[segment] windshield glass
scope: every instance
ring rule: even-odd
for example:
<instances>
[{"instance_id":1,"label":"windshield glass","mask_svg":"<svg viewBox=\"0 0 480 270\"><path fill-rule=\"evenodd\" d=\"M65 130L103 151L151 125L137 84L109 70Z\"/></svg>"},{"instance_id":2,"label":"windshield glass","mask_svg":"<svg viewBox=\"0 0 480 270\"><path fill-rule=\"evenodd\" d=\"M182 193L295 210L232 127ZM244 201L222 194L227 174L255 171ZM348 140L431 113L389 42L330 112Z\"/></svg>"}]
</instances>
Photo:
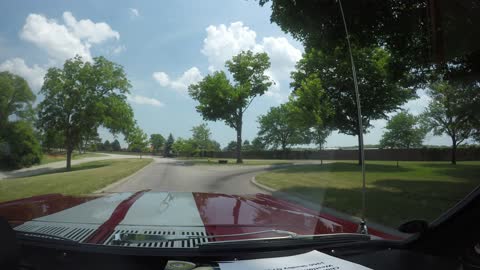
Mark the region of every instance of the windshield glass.
<instances>
[{"instance_id":1,"label":"windshield glass","mask_svg":"<svg viewBox=\"0 0 480 270\"><path fill-rule=\"evenodd\" d=\"M353 240L364 239L362 233L373 239L403 240L415 231L398 228L410 220L434 221L478 186L480 173L480 16L480 5L475 0L387 1L382 0L306 1L282 0L232 1L191 1L157 2L139 1L134 4L112 1L72 3L1 2L0 33L0 215L23 235L92 244L168 248L184 248L262 238L301 240L330 239L319 236L334 235Z\"/></svg>"}]
</instances>

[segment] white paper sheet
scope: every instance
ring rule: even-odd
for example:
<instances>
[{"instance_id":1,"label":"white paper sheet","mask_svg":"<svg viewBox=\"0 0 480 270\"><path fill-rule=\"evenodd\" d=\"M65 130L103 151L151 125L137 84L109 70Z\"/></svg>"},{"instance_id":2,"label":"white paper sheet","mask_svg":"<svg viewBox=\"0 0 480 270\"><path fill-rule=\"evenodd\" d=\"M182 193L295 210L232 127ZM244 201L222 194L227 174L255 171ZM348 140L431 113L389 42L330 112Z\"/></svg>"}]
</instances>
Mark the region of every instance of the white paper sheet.
<instances>
[{"instance_id":1,"label":"white paper sheet","mask_svg":"<svg viewBox=\"0 0 480 270\"><path fill-rule=\"evenodd\" d=\"M312 251L310 252L293 256L280 257L263 259L246 260L229 262L221 262L219 265L221 270L243 270L247 269L254 270L372 270L369 268L316 251Z\"/></svg>"}]
</instances>

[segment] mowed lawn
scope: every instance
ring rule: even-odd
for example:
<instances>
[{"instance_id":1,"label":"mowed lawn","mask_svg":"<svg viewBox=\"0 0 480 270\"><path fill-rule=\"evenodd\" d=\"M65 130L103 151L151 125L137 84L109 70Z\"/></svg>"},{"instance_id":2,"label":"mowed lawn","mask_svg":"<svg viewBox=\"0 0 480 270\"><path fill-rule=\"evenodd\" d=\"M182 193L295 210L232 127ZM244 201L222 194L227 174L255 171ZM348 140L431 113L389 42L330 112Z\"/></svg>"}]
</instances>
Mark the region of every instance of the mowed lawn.
<instances>
[{"instance_id":1,"label":"mowed lawn","mask_svg":"<svg viewBox=\"0 0 480 270\"><path fill-rule=\"evenodd\" d=\"M66 155L64 154L44 154L43 156L40 164L46 164L59 161L63 161L66 160ZM81 154L75 153L73 154L72 155L72 159L79 159L91 157L97 157L106 156L105 154L97 153L87 153Z\"/></svg>"},{"instance_id":2,"label":"mowed lawn","mask_svg":"<svg viewBox=\"0 0 480 270\"><path fill-rule=\"evenodd\" d=\"M395 227L408 220L415 219L424 219L431 221L451 207L480 184L480 162L460 162L456 165L452 165L446 162L400 162L400 166L396 167L396 162L386 162L366 161L367 194L367 209L366 214L368 219L388 226ZM337 162L328 164L291 167L261 174L256 177L257 181L272 188L298 196L318 204L324 205L348 214L359 216L361 208L361 178L360 167L352 162Z\"/></svg>"},{"instance_id":3,"label":"mowed lawn","mask_svg":"<svg viewBox=\"0 0 480 270\"><path fill-rule=\"evenodd\" d=\"M178 160L184 161L191 164L196 165L216 165L223 166L234 165L238 166L247 165L282 165L293 164L294 162L295 161L289 160L276 160L254 159L243 159L243 163L239 164L236 163L236 159L228 158L224 159L220 158L178 158ZM219 165L218 160L226 160L229 162L226 164L220 164Z\"/></svg>"},{"instance_id":4,"label":"mowed lawn","mask_svg":"<svg viewBox=\"0 0 480 270\"><path fill-rule=\"evenodd\" d=\"M90 162L72 166L72 171L67 172L63 171L22 178L16 178L0 180L0 201L5 201L37 195L52 193L59 193L69 195L87 194L102 188L112 183L132 174L150 163L152 159L120 159L116 160L106 160Z\"/></svg>"}]
</instances>

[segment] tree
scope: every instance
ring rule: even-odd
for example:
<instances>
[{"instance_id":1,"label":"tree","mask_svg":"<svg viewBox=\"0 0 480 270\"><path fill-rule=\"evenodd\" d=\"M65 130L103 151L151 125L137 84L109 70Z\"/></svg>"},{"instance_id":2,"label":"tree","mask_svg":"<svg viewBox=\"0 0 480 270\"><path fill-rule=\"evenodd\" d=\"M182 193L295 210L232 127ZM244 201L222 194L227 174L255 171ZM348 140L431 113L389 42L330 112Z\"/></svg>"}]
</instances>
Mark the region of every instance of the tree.
<instances>
[{"instance_id":1,"label":"tree","mask_svg":"<svg viewBox=\"0 0 480 270\"><path fill-rule=\"evenodd\" d=\"M273 149L277 149L280 146L283 152L286 152L288 146L299 144L308 144L310 141L310 136L308 128L305 127L298 124L293 117L289 104L283 104L278 107L272 107L266 115L259 116L258 120L259 126L260 124L258 135L266 145L271 145Z\"/></svg>"},{"instance_id":2,"label":"tree","mask_svg":"<svg viewBox=\"0 0 480 270\"><path fill-rule=\"evenodd\" d=\"M360 132L366 133L371 126L371 121L374 120L387 118L387 113L397 110L408 100L416 96L413 89L400 87L397 81L393 81L389 73L389 66L391 62L391 56L383 48L352 48L353 54L358 70L358 82L360 93L360 101L362 112L363 131L359 130L357 109L350 61L343 47L337 47L332 53L326 53L313 49L304 54L303 58L297 63L297 70L292 73L292 85L297 97L307 90L309 96L325 99L326 108L331 108L331 117L328 117L328 121L323 121L323 127L335 129L342 133L359 137ZM309 102L302 102L302 106L309 105ZM361 162L359 150L359 164ZM315 117L321 118L322 114Z\"/></svg>"},{"instance_id":3,"label":"tree","mask_svg":"<svg viewBox=\"0 0 480 270\"><path fill-rule=\"evenodd\" d=\"M57 130L63 133L65 138L65 147L67 151L67 157L66 166L69 171L71 167L71 158L74 147L80 142L85 134L97 129L102 126L110 130L113 134L122 133L127 136L134 125L133 112L126 100L126 96L129 92L130 84L122 67L102 57L95 57L92 62L84 62L81 57L77 56L75 58L67 60L62 68L50 68L45 76L45 80L40 92L46 98L39 104L38 125L41 130Z\"/></svg>"},{"instance_id":4,"label":"tree","mask_svg":"<svg viewBox=\"0 0 480 270\"><path fill-rule=\"evenodd\" d=\"M221 147L220 143L214 140L211 140L210 143L208 150L209 151L221 151Z\"/></svg>"},{"instance_id":5,"label":"tree","mask_svg":"<svg viewBox=\"0 0 480 270\"><path fill-rule=\"evenodd\" d=\"M478 85L472 86L467 86L459 84L454 84L443 81L439 81L431 84L428 94L431 99L427 108L422 115L423 124L427 130L432 130L434 135L440 135L445 134L449 136L452 142L451 163L456 165L456 150L459 145L474 134L474 129L472 119L471 103L476 101L472 97L477 96L477 101L480 94Z\"/></svg>"},{"instance_id":6,"label":"tree","mask_svg":"<svg viewBox=\"0 0 480 270\"><path fill-rule=\"evenodd\" d=\"M167 157L171 156L172 151L172 147L175 141L173 135L170 133L165 144L164 151L164 156Z\"/></svg>"},{"instance_id":7,"label":"tree","mask_svg":"<svg viewBox=\"0 0 480 270\"><path fill-rule=\"evenodd\" d=\"M178 155L183 156L193 156L196 150L197 149L193 140L191 139L184 139L180 137L176 139L172 146L172 150Z\"/></svg>"},{"instance_id":8,"label":"tree","mask_svg":"<svg viewBox=\"0 0 480 270\"><path fill-rule=\"evenodd\" d=\"M236 151L237 142L235 141L230 141L224 149L224 151L232 152Z\"/></svg>"},{"instance_id":9,"label":"tree","mask_svg":"<svg viewBox=\"0 0 480 270\"><path fill-rule=\"evenodd\" d=\"M249 140L245 140L243 143L242 147L242 151L251 151L252 149L252 145L251 145Z\"/></svg>"},{"instance_id":10,"label":"tree","mask_svg":"<svg viewBox=\"0 0 480 270\"><path fill-rule=\"evenodd\" d=\"M111 144L111 147L113 151L121 151L121 146L119 141L117 140L119 139L115 139Z\"/></svg>"},{"instance_id":11,"label":"tree","mask_svg":"<svg viewBox=\"0 0 480 270\"><path fill-rule=\"evenodd\" d=\"M58 151L58 149L63 149L63 148L65 144L65 139L62 133L55 130L48 130L42 133L41 134L41 145L45 151L50 152L54 149Z\"/></svg>"},{"instance_id":12,"label":"tree","mask_svg":"<svg viewBox=\"0 0 480 270\"><path fill-rule=\"evenodd\" d=\"M317 74L313 73L303 80L292 93L288 104L294 121L299 125L311 129L311 138L314 143L318 145L320 150L322 150L328 136L331 134L333 124L334 108L331 104L319 78Z\"/></svg>"},{"instance_id":13,"label":"tree","mask_svg":"<svg viewBox=\"0 0 480 270\"><path fill-rule=\"evenodd\" d=\"M78 144L78 150L80 154L85 152L92 144L96 143L96 142L99 137L97 130L91 130L91 132L86 132L82 134L80 142Z\"/></svg>"},{"instance_id":14,"label":"tree","mask_svg":"<svg viewBox=\"0 0 480 270\"><path fill-rule=\"evenodd\" d=\"M266 146L264 142L259 137L255 137L252 141L251 146L251 150L254 151L264 151L266 148Z\"/></svg>"},{"instance_id":15,"label":"tree","mask_svg":"<svg viewBox=\"0 0 480 270\"><path fill-rule=\"evenodd\" d=\"M385 128L386 130L382 137L380 141L380 148L402 148L407 149L417 147L421 147L423 141L426 134L426 130L420 126L418 117L415 116L405 111L402 111L391 118L387 123Z\"/></svg>"},{"instance_id":16,"label":"tree","mask_svg":"<svg viewBox=\"0 0 480 270\"><path fill-rule=\"evenodd\" d=\"M464 1L460 4L456 1L430 1L426 0L414 1L396 1L374 0L365 1L351 0L342 0L342 4L351 40L360 47L370 47L380 45L392 54L393 81L401 80L405 82L404 86L417 84L425 80L433 63L440 65L451 61L457 63L449 67L456 67L451 74L459 75L463 73L478 74L480 67L478 63L480 56L479 46L480 28L476 27L480 22L480 7L475 0ZM339 44L345 44L345 34L343 20L340 13L338 1L302 1L280 0L259 0L260 5L271 2L271 21L279 25L281 29L303 43L306 51L314 48L330 53ZM463 33L457 29L469 29L468 34Z\"/></svg>"},{"instance_id":17,"label":"tree","mask_svg":"<svg viewBox=\"0 0 480 270\"><path fill-rule=\"evenodd\" d=\"M191 139L194 145L194 148L198 150L199 151L208 151L212 145L210 137L211 136L211 132L206 123L202 123L201 125L195 126L191 129L192 133L192 137Z\"/></svg>"},{"instance_id":18,"label":"tree","mask_svg":"<svg viewBox=\"0 0 480 270\"><path fill-rule=\"evenodd\" d=\"M36 98L25 79L9 72L0 72L0 130L4 130L11 116L15 116L17 120L23 119L24 120L31 118L33 115L32 105Z\"/></svg>"},{"instance_id":19,"label":"tree","mask_svg":"<svg viewBox=\"0 0 480 270\"><path fill-rule=\"evenodd\" d=\"M165 138L160 134L151 134L150 137L150 143L152 148L152 152L155 153L159 153L165 143Z\"/></svg>"},{"instance_id":20,"label":"tree","mask_svg":"<svg viewBox=\"0 0 480 270\"><path fill-rule=\"evenodd\" d=\"M241 153L242 135L243 115L255 97L263 95L272 84L272 82L269 77L265 75L265 72L270 66L269 56L265 53L257 53L255 54L250 51L244 51L232 58L232 60L226 62L226 66L233 78L234 82L233 84L229 81L226 75L223 71L219 71L207 76L200 82L189 86L189 95L200 103L196 108L202 115L204 119L213 121L222 120L229 126L235 129L237 136L236 155L237 163L242 163Z\"/></svg>"},{"instance_id":21,"label":"tree","mask_svg":"<svg viewBox=\"0 0 480 270\"><path fill-rule=\"evenodd\" d=\"M126 136L126 140L128 143L128 147L129 151L138 152L140 153L140 158L142 158L142 153L148 151L148 145L149 143L147 135L137 126L135 126L128 134L127 138Z\"/></svg>"},{"instance_id":22,"label":"tree","mask_svg":"<svg viewBox=\"0 0 480 270\"><path fill-rule=\"evenodd\" d=\"M105 142L103 144L103 150L106 151L110 151L108 152L112 151L112 146L110 142L108 141L110 140L105 140Z\"/></svg>"},{"instance_id":23,"label":"tree","mask_svg":"<svg viewBox=\"0 0 480 270\"><path fill-rule=\"evenodd\" d=\"M6 123L4 127L0 132L0 164L5 165L7 167L17 169L23 167L28 167L34 164L40 163L42 156L41 148L30 123L26 121L15 121L17 122Z\"/></svg>"}]
</instances>

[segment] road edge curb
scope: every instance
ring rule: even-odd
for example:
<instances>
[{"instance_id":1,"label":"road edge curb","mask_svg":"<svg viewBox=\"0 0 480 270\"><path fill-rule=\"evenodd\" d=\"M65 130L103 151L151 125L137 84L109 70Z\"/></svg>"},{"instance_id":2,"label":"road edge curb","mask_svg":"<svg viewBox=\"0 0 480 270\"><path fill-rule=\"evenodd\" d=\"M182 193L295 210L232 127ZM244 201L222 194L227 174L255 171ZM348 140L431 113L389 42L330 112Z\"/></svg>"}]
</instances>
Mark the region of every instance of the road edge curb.
<instances>
[{"instance_id":1,"label":"road edge curb","mask_svg":"<svg viewBox=\"0 0 480 270\"><path fill-rule=\"evenodd\" d=\"M91 193L94 194L105 193L109 192L106 190L112 189L126 182L138 174L142 171L151 166L155 163L155 160L152 158L150 163L146 165L132 174L125 177L102 188Z\"/></svg>"}]
</instances>

